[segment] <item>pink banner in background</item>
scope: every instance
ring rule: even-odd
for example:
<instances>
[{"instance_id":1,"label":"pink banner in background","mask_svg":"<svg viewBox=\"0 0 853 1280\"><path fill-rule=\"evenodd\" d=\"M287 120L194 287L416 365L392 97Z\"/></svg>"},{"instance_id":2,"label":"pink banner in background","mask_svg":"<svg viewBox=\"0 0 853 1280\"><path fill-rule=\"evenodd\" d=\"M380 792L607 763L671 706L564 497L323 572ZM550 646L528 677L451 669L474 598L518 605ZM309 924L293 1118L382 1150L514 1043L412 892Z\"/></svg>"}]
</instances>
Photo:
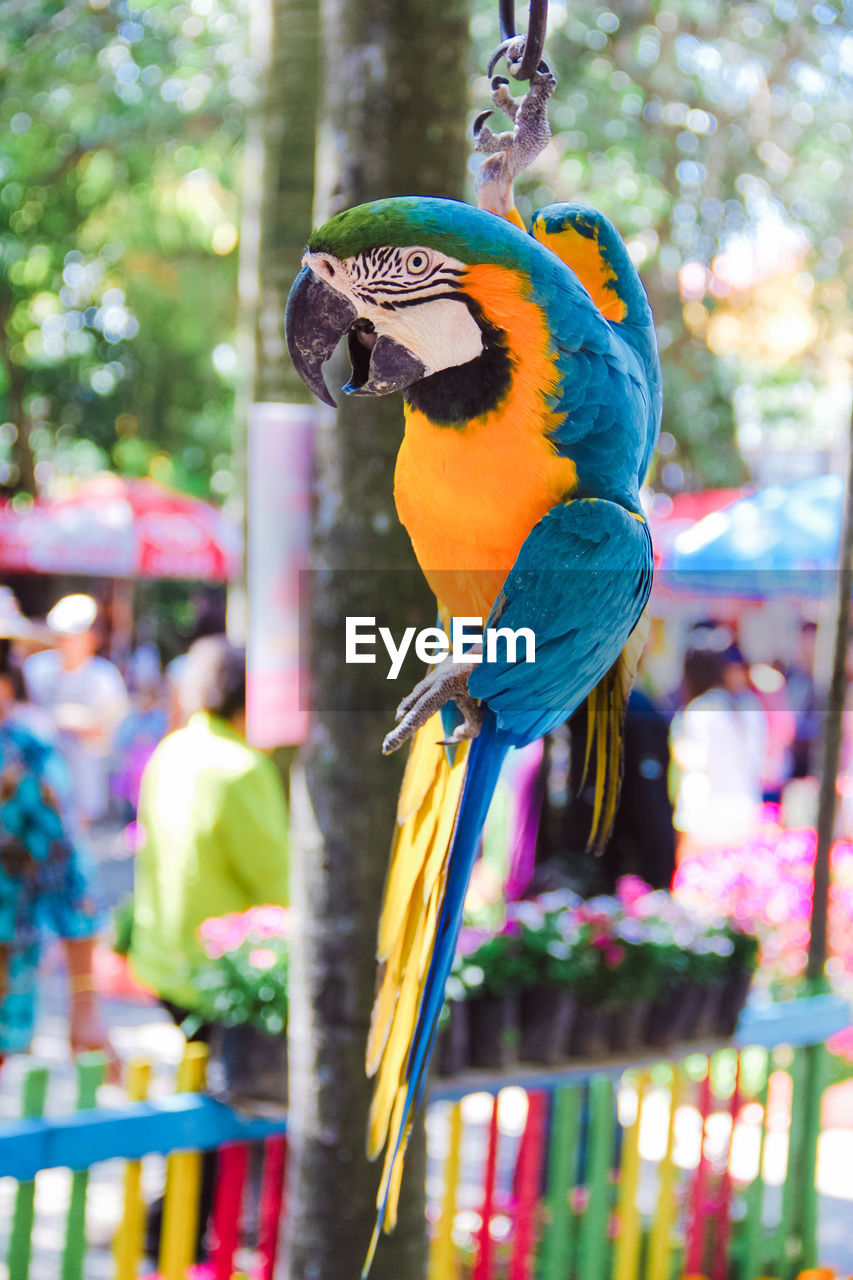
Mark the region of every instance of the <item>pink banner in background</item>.
<instances>
[{"instance_id":1,"label":"pink banner in background","mask_svg":"<svg viewBox=\"0 0 853 1280\"><path fill-rule=\"evenodd\" d=\"M307 709L300 708L299 571L307 567L310 544L311 480L315 411L311 405L256 403L249 410L247 617L247 721L249 741L263 749L302 742L307 732Z\"/></svg>"}]
</instances>

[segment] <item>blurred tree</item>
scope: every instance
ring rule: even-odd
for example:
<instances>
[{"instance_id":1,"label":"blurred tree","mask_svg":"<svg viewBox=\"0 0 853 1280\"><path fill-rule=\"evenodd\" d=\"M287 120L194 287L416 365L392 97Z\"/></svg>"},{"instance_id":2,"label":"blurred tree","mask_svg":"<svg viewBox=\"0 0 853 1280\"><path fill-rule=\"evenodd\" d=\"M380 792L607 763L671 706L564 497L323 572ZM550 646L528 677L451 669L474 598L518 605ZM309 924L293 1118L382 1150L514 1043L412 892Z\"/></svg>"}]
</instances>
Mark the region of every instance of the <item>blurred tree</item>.
<instances>
[{"instance_id":1,"label":"blurred tree","mask_svg":"<svg viewBox=\"0 0 853 1280\"><path fill-rule=\"evenodd\" d=\"M580 199L602 208L622 230L649 290L660 337L665 393L663 450L658 455L656 485L672 490L738 483L745 477L732 399L738 381L779 386L783 400L794 369L817 388L828 380L850 380L852 351L848 320L853 268L853 185L844 181L853 135L853 39L850 8L805 0L745 0L720 7L705 0L611 0L572 0L571 4L552 3L547 55L561 80L550 111L555 143L522 188L532 206L556 199ZM474 30L482 63L494 39L493 2L479 0ZM759 284L787 273L787 288L760 294ZM822 426L818 409L811 424L799 414L801 439ZM748 304L752 309L739 326L730 322ZM837 432L845 432L844 404L836 416Z\"/></svg>"},{"instance_id":2,"label":"blurred tree","mask_svg":"<svg viewBox=\"0 0 853 1280\"><path fill-rule=\"evenodd\" d=\"M0 487L33 491L35 464L40 476L109 464L130 473L147 471L200 493L229 491L233 393L238 169L246 112L257 99L257 64L247 53L248 0L28 0L5 0L0 9ZM823 447L830 418L843 431L844 405L828 415L824 388L849 381L853 353L849 325L853 188L845 179L853 130L851 11L827 0L741 0L723 7L701 0L552 1L548 53L562 80L551 111L556 144L522 188L530 202L579 197L601 206L622 228L646 280L658 319L665 379L665 422L655 484L669 489L736 482L745 475L740 443L750 456L768 443L805 439ZM474 26L480 67L495 41L494 0L478 0ZM280 235L296 225L287 212L294 188L285 169L276 195ZM787 275L787 288L755 290L778 271ZM735 387L746 382L752 390L733 408ZM485 102L486 83L474 82L475 100ZM266 323L264 332L274 348L281 335Z\"/></svg>"},{"instance_id":3,"label":"blurred tree","mask_svg":"<svg viewBox=\"0 0 853 1280\"><path fill-rule=\"evenodd\" d=\"M254 68L245 51L245 0L193 0L193 5L119 0L31 0L26 5L9 0L0 7L0 174L0 481L10 491L31 491L54 473L113 464L120 471L151 474L203 494L228 490L234 354L230 342L233 326L237 231L236 174L245 108L255 98Z\"/></svg>"},{"instance_id":4,"label":"blurred tree","mask_svg":"<svg viewBox=\"0 0 853 1280\"><path fill-rule=\"evenodd\" d=\"M258 4L256 11L268 10L268 19L257 33L257 41L266 43L268 57L260 131L261 171L258 234L258 268L254 291L254 401L314 401L290 361L285 348L283 317L289 291L301 264L301 257L312 227L317 121L322 70L319 43L319 0L273 0L268 4Z\"/></svg>"},{"instance_id":5,"label":"blurred tree","mask_svg":"<svg viewBox=\"0 0 853 1280\"><path fill-rule=\"evenodd\" d=\"M396 698L383 666L348 665L344 659L345 617L374 615L396 635L407 625L430 625L435 609L393 505L393 473L404 424L399 396L377 399L340 398L337 414L322 413L319 418L313 564L310 588L311 728L292 781L293 898L296 918L291 1022L291 1148L294 1164L289 1197L289 1280L352 1280L362 1262L373 1226L378 1169L367 1164L364 1153L370 1087L364 1076L364 1054L374 987L376 926L404 760L380 757L381 740L393 720ZM325 87L318 159L318 220L360 202L395 194L462 195L468 142L465 135L469 36L465 0L429 5L411 0L324 0ZM425 1147L422 1123L410 1146L397 1231L381 1242L373 1271L376 1280L416 1280L425 1270ZM300 57L299 42L293 43L289 56Z\"/></svg>"}]
</instances>

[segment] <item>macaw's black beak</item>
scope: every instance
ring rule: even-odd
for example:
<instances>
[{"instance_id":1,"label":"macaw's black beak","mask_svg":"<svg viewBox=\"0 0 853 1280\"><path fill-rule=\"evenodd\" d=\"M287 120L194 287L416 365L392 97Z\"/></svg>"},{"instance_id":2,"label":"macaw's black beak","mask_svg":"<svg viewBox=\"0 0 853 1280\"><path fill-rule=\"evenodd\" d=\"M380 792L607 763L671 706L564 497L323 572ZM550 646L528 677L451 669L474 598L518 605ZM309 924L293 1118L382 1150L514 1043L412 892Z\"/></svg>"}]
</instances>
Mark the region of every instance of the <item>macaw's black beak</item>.
<instances>
[{"instance_id":1,"label":"macaw's black beak","mask_svg":"<svg viewBox=\"0 0 853 1280\"><path fill-rule=\"evenodd\" d=\"M288 298L285 320L285 332L288 349L297 373L318 398L333 408L336 403L328 390L321 368L333 353L342 337L357 316L356 308L337 291L324 283L307 265L296 277Z\"/></svg>"},{"instance_id":2,"label":"macaw's black beak","mask_svg":"<svg viewBox=\"0 0 853 1280\"><path fill-rule=\"evenodd\" d=\"M334 351L343 335L347 334L352 373L342 390L349 395L383 395L406 387L425 376L426 368L407 348L385 335L377 335L371 322L359 317L352 303L320 278L309 266L301 270L292 287L287 304L285 326L287 346L297 372L309 388L323 401L333 407L335 403L324 380L322 366Z\"/></svg>"}]
</instances>

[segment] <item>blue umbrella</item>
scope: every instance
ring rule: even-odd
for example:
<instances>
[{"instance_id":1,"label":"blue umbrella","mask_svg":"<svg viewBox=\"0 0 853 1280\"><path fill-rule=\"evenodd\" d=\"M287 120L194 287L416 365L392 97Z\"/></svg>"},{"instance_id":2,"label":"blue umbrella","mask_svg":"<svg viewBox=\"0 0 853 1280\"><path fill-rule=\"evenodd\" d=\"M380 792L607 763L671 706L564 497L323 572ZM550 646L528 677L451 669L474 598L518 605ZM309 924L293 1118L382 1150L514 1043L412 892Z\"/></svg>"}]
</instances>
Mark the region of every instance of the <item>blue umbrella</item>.
<instances>
[{"instance_id":1,"label":"blue umbrella","mask_svg":"<svg viewBox=\"0 0 853 1280\"><path fill-rule=\"evenodd\" d=\"M772 486L740 499L707 516L677 536L662 563L663 582L671 591L730 596L743 599L827 594L833 588L838 559L845 482L838 476L829 475L790 483Z\"/></svg>"}]
</instances>

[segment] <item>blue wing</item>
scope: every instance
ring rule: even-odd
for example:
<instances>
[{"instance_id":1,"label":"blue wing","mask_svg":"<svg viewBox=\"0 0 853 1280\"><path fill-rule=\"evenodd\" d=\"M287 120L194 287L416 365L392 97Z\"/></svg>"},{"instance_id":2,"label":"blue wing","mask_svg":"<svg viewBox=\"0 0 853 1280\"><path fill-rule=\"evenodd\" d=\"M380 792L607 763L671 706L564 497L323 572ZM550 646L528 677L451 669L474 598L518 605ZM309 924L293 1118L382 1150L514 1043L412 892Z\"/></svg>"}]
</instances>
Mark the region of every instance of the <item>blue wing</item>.
<instances>
[{"instance_id":1,"label":"blue wing","mask_svg":"<svg viewBox=\"0 0 853 1280\"><path fill-rule=\"evenodd\" d=\"M495 659L478 665L468 679L470 694L485 701L496 716L498 728L511 732L519 744L533 740L563 723L616 663L647 602L652 583L653 553L646 521L613 502L602 500L575 500L553 508L528 534L492 612L487 626L510 629L530 628L535 634L535 662L510 661L508 647L499 640Z\"/></svg>"},{"instance_id":2,"label":"blue wing","mask_svg":"<svg viewBox=\"0 0 853 1280\"><path fill-rule=\"evenodd\" d=\"M554 204L534 213L530 235L545 247L571 272L533 272L534 288L548 313L561 380L560 396L555 408L567 417L553 438L560 452L572 457L578 467L579 495L596 494L625 502L636 510L637 487L643 482L657 438L661 420L661 377L652 313L640 278L616 227L598 211L573 204ZM576 281L580 282L588 296L580 306Z\"/></svg>"}]
</instances>

